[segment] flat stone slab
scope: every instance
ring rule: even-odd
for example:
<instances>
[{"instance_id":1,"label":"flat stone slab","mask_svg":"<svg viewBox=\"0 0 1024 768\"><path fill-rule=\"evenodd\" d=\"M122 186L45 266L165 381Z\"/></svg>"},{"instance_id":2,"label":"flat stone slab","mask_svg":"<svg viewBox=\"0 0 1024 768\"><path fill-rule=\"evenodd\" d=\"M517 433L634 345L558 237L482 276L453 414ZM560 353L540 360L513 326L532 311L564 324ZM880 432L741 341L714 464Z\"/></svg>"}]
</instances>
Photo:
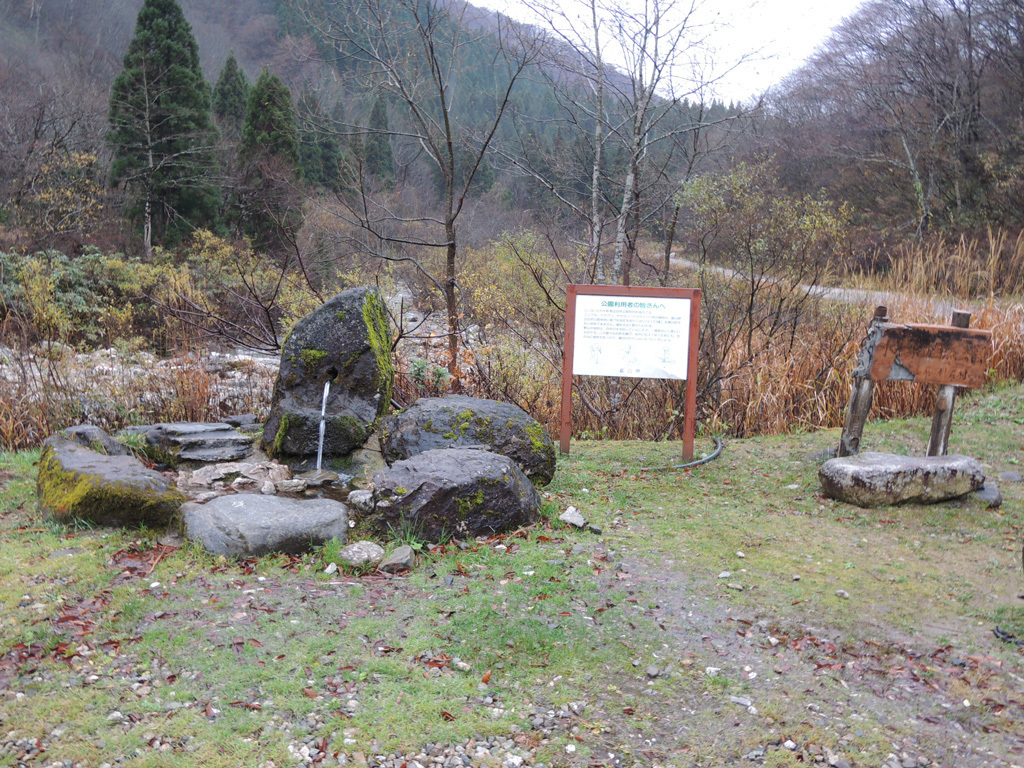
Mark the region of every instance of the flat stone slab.
<instances>
[{"instance_id":1,"label":"flat stone slab","mask_svg":"<svg viewBox=\"0 0 1024 768\"><path fill-rule=\"evenodd\" d=\"M252 451L253 437L239 432L228 424L216 423L175 422L130 428L125 432L135 432L143 435L157 459L175 465L180 463L193 464L231 462L246 458Z\"/></svg>"},{"instance_id":2,"label":"flat stone slab","mask_svg":"<svg viewBox=\"0 0 1024 768\"><path fill-rule=\"evenodd\" d=\"M343 544L348 534L348 508L340 502L326 499L301 499L245 493L216 498L204 504L188 503L181 507L184 534L189 540L197 542L212 554L233 557L257 556L272 552L303 553L336 537Z\"/></svg>"},{"instance_id":3,"label":"flat stone slab","mask_svg":"<svg viewBox=\"0 0 1024 768\"><path fill-rule=\"evenodd\" d=\"M867 452L856 455L832 459L824 463L819 471L819 478L826 494L835 499L865 507L889 506L907 502L933 503L959 497L978 489L984 483L985 474L979 462L973 458L961 455L930 457L915 457L876 452Z\"/></svg>"},{"instance_id":4,"label":"flat stone slab","mask_svg":"<svg viewBox=\"0 0 1024 768\"><path fill-rule=\"evenodd\" d=\"M41 510L59 522L83 521L96 525L118 527L166 527L177 513L185 498L164 475L146 468L138 459L127 455L105 455L63 436L53 436L45 441L39 464L37 484Z\"/></svg>"}]
</instances>

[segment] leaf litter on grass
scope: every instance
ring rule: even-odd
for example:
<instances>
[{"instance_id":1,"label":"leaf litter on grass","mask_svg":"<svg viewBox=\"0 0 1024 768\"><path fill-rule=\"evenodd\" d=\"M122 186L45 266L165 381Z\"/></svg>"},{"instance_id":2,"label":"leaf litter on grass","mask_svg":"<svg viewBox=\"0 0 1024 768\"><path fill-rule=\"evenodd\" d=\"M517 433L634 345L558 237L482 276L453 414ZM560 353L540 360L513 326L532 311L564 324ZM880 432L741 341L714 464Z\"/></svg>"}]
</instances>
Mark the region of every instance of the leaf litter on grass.
<instances>
[{"instance_id":1,"label":"leaf litter on grass","mask_svg":"<svg viewBox=\"0 0 1024 768\"><path fill-rule=\"evenodd\" d=\"M547 490L549 507L575 505L603 529L602 536L546 524L517 535L435 548L409 576L322 576L316 555L219 561L189 548L166 551L134 533L72 534L78 553L55 569L10 526L39 527L26 494L6 522L4 544L26 568L3 575L3 594L18 595L22 577L54 596L44 622L29 606L15 610L1 636L35 640L0 649L0 730L39 758L146 765L324 764L391 753L413 759L431 743L468 745L472 764L497 764L513 753L527 765L663 765L798 764L899 765L1011 765L1022 761L1021 650L991 636L993 617L1011 614L1021 588L1013 540L1021 529L1021 488L1007 487L1002 513L963 503L880 511L857 510L819 497L812 454L836 441L834 432L733 442L720 462L686 473L642 472L635 455L655 464L670 463L677 448L668 444L579 444ZM1013 444L994 421L990 403L976 426L969 418L956 435L998 473L1018 457L985 447ZM927 429L893 423L868 425L867 439L919 452ZM68 547L68 539L46 533L42 549Z\"/></svg>"}]
</instances>

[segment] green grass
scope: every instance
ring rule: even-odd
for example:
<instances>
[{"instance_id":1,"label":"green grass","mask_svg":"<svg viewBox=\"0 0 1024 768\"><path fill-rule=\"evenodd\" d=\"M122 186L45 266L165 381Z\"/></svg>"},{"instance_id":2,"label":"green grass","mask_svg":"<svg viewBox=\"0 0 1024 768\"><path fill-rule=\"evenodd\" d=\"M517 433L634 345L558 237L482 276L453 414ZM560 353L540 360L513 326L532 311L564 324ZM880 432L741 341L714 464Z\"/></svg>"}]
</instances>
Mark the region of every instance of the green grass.
<instances>
[{"instance_id":1,"label":"green grass","mask_svg":"<svg viewBox=\"0 0 1024 768\"><path fill-rule=\"evenodd\" d=\"M678 461L678 445L601 442L576 443L545 493L545 520L523 534L462 549L453 542L427 553L407 578L322 572L336 544L298 560L271 556L235 564L188 546L163 554L150 570L125 578L116 557L127 548L154 553L156 532L63 529L40 518L34 504L34 453L0 455L0 658L18 646L39 644L42 658L23 668L0 694L0 730L49 742L46 759L145 766L293 764L288 747L314 735L334 752L378 754L519 731L532 760L554 766L604 761L609 752L639 764L718 765L778 736L816 743L878 765L904 736L932 743L913 716L871 693L879 686L897 692L884 676L861 678L848 664L915 669L951 700L1003 701L1015 682L1008 675L1024 676L1019 649L992 640L992 623L1024 636L1019 564L1024 485L1004 485L1005 507L994 512L973 501L879 510L861 510L821 497L813 454L838 442L838 432L731 441L721 459L691 472L644 471ZM993 475L1020 466L1024 390L1017 386L960 400L951 449L976 455ZM946 710L930 698L912 704L941 722L937 734L954 718L980 746L999 752L1000 734L1020 731L987 703L984 710ZM866 448L923 454L928 427L924 420L869 423ZM557 709L586 700L587 712L543 739L530 727L529 707ZM966 670L934 661L917 668L905 648L946 648L958 656L995 659L1000 666ZM854 731L809 716L805 704L829 702L859 717ZM602 537L561 526L556 514L570 504L603 529ZM747 714L728 697L751 697L760 713ZM793 765L794 755L774 751L764 764ZM807 639L835 638L837 651ZM81 615L88 627L55 620Z\"/></svg>"}]
</instances>

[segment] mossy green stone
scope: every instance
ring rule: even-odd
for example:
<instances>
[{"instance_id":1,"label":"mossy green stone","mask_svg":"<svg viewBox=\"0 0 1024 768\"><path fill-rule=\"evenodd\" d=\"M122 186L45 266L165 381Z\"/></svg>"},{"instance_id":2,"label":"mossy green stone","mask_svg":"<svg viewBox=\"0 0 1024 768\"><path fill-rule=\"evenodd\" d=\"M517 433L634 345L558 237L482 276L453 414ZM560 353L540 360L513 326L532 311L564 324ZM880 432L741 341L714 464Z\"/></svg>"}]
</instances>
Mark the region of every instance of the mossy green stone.
<instances>
[{"instance_id":1,"label":"mossy green stone","mask_svg":"<svg viewBox=\"0 0 1024 768\"><path fill-rule=\"evenodd\" d=\"M389 409L393 390L394 370L391 347L391 333L385 305L379 294L370 291L367 295L363 305L363 317L366 327L370 344L376 359L379 376L383 391L382 398L385 403L384 413Z\"/></svg>"},{"instance_id":2,"label":"mossy green stone","mask_svg":"<svg viewBox=\"0 0 1024 768\"><path fill-rule=\"evenodd\" d=\"M536 485L544 485L550 482L556 467L555 445L542 426L516 405L458 395L439 398L421 398L408 408L383 420L381 431L381 447L385 461L391 463L432 449L465 446L484 446L493 452L513 458Z\"/></svg>"},{"instance_id":3,"label":"mossy green stone","mask_svg":"<svg viewBox=\"0 0 1024 768\"><path fill-rule=\"evenodd\" d=\"M313 457L317 454L321 409L327 384L323 457L328 463L348 456L364 444L390 406L394 372L391 356L391 333L384 302L374 288L353 288L338 294L295 324L282 351L282 362L262 443L269 455L279 458Z\"/></svg>"},{"instance_id":4,"label":"mossy green stone","mask_svg":"<svg viewBox=\"0 0 1024 768\"><path fill-rule=\"evenodd\" d=\"M59 438L52 438L45 444L40 458L37 485L40 506L44 513L61 522L81 521L98 525L137 527L142 525L160 527L169 525L186 498L163 475L147 469L132 456L108 456Z\"/></svg>"},{"instance_id":5,"label":"mossy green stone","mask_svg":"<svg viewBox=\"0 0 1024 768\"><path fill-rule=\"evenodd\" d=\"M327 352L319 349L302 349L300 355L302 360L307 369L311 371L319 367L327 357Z\"/></svg>"}]
</instances>

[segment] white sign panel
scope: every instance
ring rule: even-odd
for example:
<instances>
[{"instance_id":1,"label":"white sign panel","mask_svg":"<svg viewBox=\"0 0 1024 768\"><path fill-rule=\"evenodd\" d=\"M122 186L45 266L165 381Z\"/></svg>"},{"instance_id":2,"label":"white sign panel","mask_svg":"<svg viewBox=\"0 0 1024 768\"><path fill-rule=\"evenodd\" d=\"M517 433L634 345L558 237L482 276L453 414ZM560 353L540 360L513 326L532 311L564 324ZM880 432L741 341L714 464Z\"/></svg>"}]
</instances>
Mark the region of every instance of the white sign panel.
<instances>
[{"instance_id":1,"label":"white sign panel","mask_svg":"<svg viewBox=\"0 0 1024 768\"><path fill-rule=\"evenodd\" d=\"M593 295L577 295L576 300L574 338L573 375L615 376L686 380L689 353L690 299Z\"/></svg>"}]
</instances>

